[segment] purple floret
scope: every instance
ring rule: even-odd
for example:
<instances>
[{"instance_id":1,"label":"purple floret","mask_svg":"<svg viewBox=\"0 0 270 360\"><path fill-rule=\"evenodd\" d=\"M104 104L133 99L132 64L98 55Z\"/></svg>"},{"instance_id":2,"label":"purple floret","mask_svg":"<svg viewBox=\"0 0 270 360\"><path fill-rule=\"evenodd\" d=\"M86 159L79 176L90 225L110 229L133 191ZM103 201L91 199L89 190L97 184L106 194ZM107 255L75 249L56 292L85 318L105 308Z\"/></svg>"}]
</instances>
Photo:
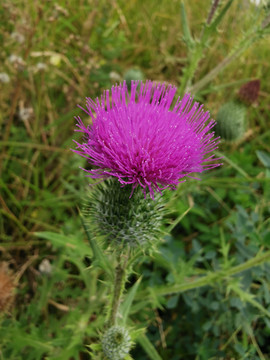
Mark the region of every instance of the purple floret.
<instances>
[{"instance_id":1,"label":"purple floret","mask_svg":"<svg viewBox=\"0 0 270 360\"><path fill-rule=\"evenodd\" d=\"M208 112L203 112L203 106L196 102L192 105L193 99L188 93L182 99L178 98L174 106L171 106L177 89L171 85L159 84L149 81L145 83L138 81L132 81L130 94L125 82L104 92L99 101L98 97L95 102L89 98L86 98L86 109L81 108L91 117L92 125L84 125L80 117L77 117L77 131L84 133L84 142L81 144L75 141L78 150L73 151L88 159L89 164L96 168L89 170L84 169L90 178L106 178L111 176L116 177L123 186L128 184L132 184L132 193L137 186L141 186L145 195L149 189L151 198L154 198L154 191L161 193L163 189L170 187L174 190L179 182L184 182L183 177L193 177L189 174L198 173L219 166L218 159L211 153L216 149L220 139L215 137L213 131L209 132L215 124L215 120L209 120L210 116Z\"/></svg>"}]
</instances>

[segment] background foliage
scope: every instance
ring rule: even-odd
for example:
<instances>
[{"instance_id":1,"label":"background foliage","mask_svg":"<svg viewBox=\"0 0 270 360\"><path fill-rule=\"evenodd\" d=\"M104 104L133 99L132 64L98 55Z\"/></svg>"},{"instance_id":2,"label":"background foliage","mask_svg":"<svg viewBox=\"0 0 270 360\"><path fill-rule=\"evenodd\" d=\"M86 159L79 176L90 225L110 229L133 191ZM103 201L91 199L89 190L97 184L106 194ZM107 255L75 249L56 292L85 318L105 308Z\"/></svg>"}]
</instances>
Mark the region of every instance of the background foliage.
<instances>
[{"instance_id":1,"label":"background foliage","mask_svg":"<svg viewBox=\"0 0 270 360\"><path fill-rule=\"evenodd\" d=\"M128 325L137 331L137 344L132 353L134 359L253 359L269 359L270 293L269 251L270 241L269 219L270 211L270 144L269 116L270 112L269 63L270 52L269 39L254 30L254 24L261 24L267 13L267 8L260 8L246 0L234 1L202 48L198 46L202 27L208 15L210 0L187 2L186 10L190 29L185 28L184 12L180 13L180 1L100 1L90 0L47 2L17 0L0 3L1 28L0 113L1 130L0 227L1 236L0 307L0 359L57 359L91 359L89 344L96 343L103 325L109 290L105 269L93 266L93 248L83 229L77 208L85 198L88 183L79 167L86 164L71 152L74 124L73 115L80 113L75 104L83 104L85 96L96 97L104 89L128 77L127 71L133 69L143 78L174 83L182 91L186 86L195 91L197 99L205 103L214 118L222 104L236 99L240 85L252 79L261 79L261 88L258 100L247 108L248 127L244 136L236 142L222 142L220 152L225 154L223 167L203 175L200 182L194 180L180 185L176 192L168 194L168 213L164 227L165 235L158 252L145 259L130 278L127 301L122 306ZM240 46L244 52L202 88L196 90L196 84ZM256 41L248 48L244 39L256 33ZM183 81L193 77L192 83ZM143 334L142 327L147 327L147 332ZM231 1L223 1L223 7Z\"/></svg>"}]
</instances>

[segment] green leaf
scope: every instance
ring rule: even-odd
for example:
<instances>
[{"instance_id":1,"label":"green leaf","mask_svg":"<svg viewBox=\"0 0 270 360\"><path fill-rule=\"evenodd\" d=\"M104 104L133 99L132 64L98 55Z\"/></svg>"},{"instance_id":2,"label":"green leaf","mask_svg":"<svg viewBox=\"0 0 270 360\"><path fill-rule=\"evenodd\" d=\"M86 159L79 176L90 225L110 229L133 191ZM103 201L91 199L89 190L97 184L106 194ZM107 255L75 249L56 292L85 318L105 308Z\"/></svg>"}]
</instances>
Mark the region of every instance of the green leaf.
<instances>
[{"instance_id":1,"label":"green leaf","mask_svg":"<svg viewBox=\"0 0 270 360\"><path fill-rule=\"evenodd\" d=\"M181 1L180 6L180 11L181 19L183 34L183 38L189 49L193 48L194 44L194 41L191 35L190 29L189 28L187 16L185 8L184 1Z\"/></svg>"},{"instance_id":2,"label":"green leaf","mask_svg":"<svg viewBox=\"0 0 270 360\"><path fill-rule=\"evenodd\" d=\"M121 304L120 309L120 313L122 314L123 324L125 324L127 320L128 315L130 311L131 306L138 288L140 284L142 277L140 277L132 287L129 291L123 303Z\"/></svg>"},{"instance_id":3,"label":"green leaf","mask_svg":"<svg viewBox=\"0 0 270 360\"><path fill-rule=\"evenodd\" d=\"M266 152L259 150L258 151L257 149L256 154L259 159L263 164L265 167L270 169L270 154L269 156Z\"/></svg>"},{"instance_id":4,"label":"green leaf","mask_svg":"<svg viewBox=\"0 0 270 360\"><path fill-rule=\"evenodd\" d=\"M41 354L45 351L52 351L53 348L50 342L43 340L45 339L40 339L37 334L28 334L24 332L22 328L16 328L18 329L13 329L11 330L12 336L12 338L17 340L14 343L14 347L15 349L20 351L27 346L30 346L31 348L38 349L40 354Z\"/></svg>"},{"instance_id":5,"label":"green leaf","mask_svg":"<svg viewBox=\"0 0 270 360\"><path fill-rule=\"evenodd\" d=\"M91 250L88 245L84 243L81 239L64 235L59 233L50 232L44 231L46 232L36 232L34 235L38 237L43 239L48 240L57 248L63 249L64 248L81 257L91 254Z\"/></svg>"},{"instance_id":6,"label":"green leaf","mask_svg":"<svg viewBox=\"0 0 270 360\"><path fill-rule=\"evenodd\" d=\"M80 212L80 216L82 223L83 227L87 236L88 240L93 252L95 264L101 268L108 274L111 279L113 279L114 270L112 265L110 261L100 248L97 242L97 241L94 240L90 234L85 222L85 221L81 213Z\"/></svg>"},{"instance_id":7,"label":"green leaf","mask_svg":"<svg viewBox=\"0 0 270 360\"><path fill-rule=\"evenodd\" d=\"M137 338L137 340L146 353L149 357L149 359L154 360L163 360L157 352L155 348L149 340L145 334L142 334L141 336Z\"/></svg>"},{"instance_id":8,"label":"green leaf","mask_svg":"<svg viewBox=\"0 0 270 360\"><path fill-rule=\"evenodd\" d=\"M255 295L249 293L241 289L238 284L234 283L232 283L227 287L236 293L240 298L242 301L250 303L252 305L262 312L262 313L270 318L270 312L265 308L259 302L254 299Z\"/></svg>"}]
</instances>

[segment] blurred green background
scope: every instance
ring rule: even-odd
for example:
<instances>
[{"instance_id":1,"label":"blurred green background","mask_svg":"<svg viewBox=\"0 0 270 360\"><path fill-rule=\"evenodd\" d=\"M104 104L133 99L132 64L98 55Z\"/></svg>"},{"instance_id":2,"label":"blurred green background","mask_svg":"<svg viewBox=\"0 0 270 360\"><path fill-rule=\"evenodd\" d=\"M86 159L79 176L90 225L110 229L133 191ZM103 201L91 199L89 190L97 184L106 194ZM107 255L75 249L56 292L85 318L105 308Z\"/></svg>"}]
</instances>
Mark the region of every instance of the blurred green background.
<instances>
[{"instance_id":1,"label":"blurred green background","mask_svg":"<svg viewBox=\"0 0 270 360\"><path fill-rule=\"evenodd\" d=\"M79 167L86 163L72 152L75 122L73 117L81 113L76 104L84 105L85 96L94 98L117 82L134 78L169 82L181 88L181 81L197 47L192 48L183 29L179 0L117 1L80 0L60 1L8 0L0 4L0 60L0 123L1 127L0 144L0 254L1 258L0 277L0 359L59 359L91 359L87 345L96 342L103 322L108 290L98 279L103 279L102 271L91 269L91 253L77 211L86 195L88 181ZM220 108L230 101L237 101L240 87L251 80L260 79L260 90L255 100L246 105L246 127L243 135L235 141L222 141L219 151L225 156L222 167L204 174L201 182L190 180L168 196L168 214L164 225L165 237L158 253L146 259L138 271L143 274L141 290L159 286L181 284L200 276L223 270L222 276L208 286L186 291L179 290L173 294L153 292L151 301L143 300L139 292L130 315L131 326L147 325L147 337L133 351L133 359L203 359L270 359L270 271L269 262L270 232L269 228L270 208L270 133L269 126L270 104L270 37L255 30L270 13L265 1L260 7L247 0L235 0L231 5L204 48L189 89L237 49L243 39L254 31L259 34L246 50L194 94L215 119ZM185 1L191 37L198 43L211 5L211 0ZM262 255L262 260L235 277L230 269ZM222 10L230 1L220 1ZM138 277L135 273L130 282L131 286ZM158 352L151 351L150 342Z\"/></svg>"}]
</instances>

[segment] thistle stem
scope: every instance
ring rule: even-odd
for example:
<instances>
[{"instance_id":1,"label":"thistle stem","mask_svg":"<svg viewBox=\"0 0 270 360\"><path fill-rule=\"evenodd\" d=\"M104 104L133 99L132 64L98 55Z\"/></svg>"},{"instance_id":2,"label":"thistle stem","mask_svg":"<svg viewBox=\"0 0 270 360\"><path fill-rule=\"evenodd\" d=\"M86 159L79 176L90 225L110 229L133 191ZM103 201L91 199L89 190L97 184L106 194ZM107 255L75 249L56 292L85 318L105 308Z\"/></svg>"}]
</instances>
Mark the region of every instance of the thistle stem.
<instances>
[{"instance_id":1,"label":"thistle stem","mask_svg":"<svg viewBox=\"0 0 270 360\"><path fill-rule=\"evenodd\" d=\"M213 0L209 13L207 19L206 23L208 24L206 25L210 25L210 24L217 9L219 4L220 0Z\"/></svg>"},{"instance_id":2,"label":"thistle stem","mask_svg":"<svg viewBox=\"0 0 270 360\"><path fill-rule=\"evenodd\" d=\"M193 85L187 88L186 91L190 93L195 93L199 91L200 90L213 79L226 67L233 61L243 53L253 42L257 40L257 36L252 36L254 37L244 39L244 40L234 52L230 55L223 59L223 61L221 62L206 75L203 78Z\"/></svg>"},{"instance_id":3,"label":"thistle stem","mask_svg":"<svg viewBox=\"0 0 270 360\"><path fill-rule=\"evenodd\" d=\"M109 319L108 323L109 327L113 326L116 324L116 320L121 300L122 295L125 288L126 276L126 267L128 259L128 255L125 260L125 261L122 265L121 263L121 255L118 260L118 265L116 266L115 273L113 292L113 296L109 313Z\"/></svg>"}]
</instances>

